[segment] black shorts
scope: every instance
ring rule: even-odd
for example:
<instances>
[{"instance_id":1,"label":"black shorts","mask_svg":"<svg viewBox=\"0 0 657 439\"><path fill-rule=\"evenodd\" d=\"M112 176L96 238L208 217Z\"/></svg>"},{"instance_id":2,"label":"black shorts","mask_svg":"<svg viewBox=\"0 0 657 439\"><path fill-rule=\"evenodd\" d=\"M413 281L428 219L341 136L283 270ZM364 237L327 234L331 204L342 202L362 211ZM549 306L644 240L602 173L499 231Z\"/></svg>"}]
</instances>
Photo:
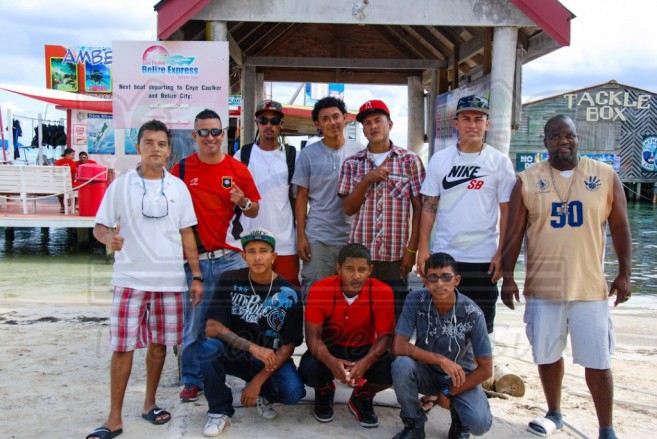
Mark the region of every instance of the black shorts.
<instances>
[{"instance_id":1,"label":"black shorts","mask_svg":"<svg viewBox=\"0 0 657 439\"><path fill-rule=\"evenodd\" d=\"M494 329L494 320L496 312L496 304L499 294L497 284L491 282L492 273L488 273L490 263L473 263L457 262L458 266L458 271L461 276L461 281L457 288L457 290L472 299L481 309L485 318L488 333L492 333Z\"/></svg>"},{"instance_id":2,"label":"black shorts","mask_svg":"<svg viewBox=\"0 0 657 439\"><path fill-rule=\"evenodd\" d=\"M311 387L322 387L334 379L331 370L313 356L308 349L302 356L299 366L299 372L305 384ZM392 386L391 366L393 359L389 350L383 357L378 360L365 372L364 377L369 382L373 384ZM354 362L363 358L369 351L372 345L356 347L350 347L333 344L327 346L330 352L334 357Z\"/></svg>"}]
</instances>

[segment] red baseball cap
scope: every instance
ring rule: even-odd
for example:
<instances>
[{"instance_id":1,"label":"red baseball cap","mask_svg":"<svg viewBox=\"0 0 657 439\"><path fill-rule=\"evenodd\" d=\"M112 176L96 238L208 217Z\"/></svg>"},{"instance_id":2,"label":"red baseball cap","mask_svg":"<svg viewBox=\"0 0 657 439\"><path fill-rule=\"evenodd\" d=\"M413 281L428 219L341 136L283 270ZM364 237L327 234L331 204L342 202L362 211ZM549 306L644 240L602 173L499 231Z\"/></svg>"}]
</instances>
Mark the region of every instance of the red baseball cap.
<instances>
[{"instance_id":1,"label":"red baseball cap","mask_svg":"<svg viewBox=\"0 0 657 439\"><path fill-rule=\"evenodd\" d=\"M360 106L359 112L356 117L356 120L361 123L366 116L370 114L375 112L382 113L389 117L390 117L390 113L388 108L384 102L380 100L369 100Z\"/></svg>"}]
</instances>

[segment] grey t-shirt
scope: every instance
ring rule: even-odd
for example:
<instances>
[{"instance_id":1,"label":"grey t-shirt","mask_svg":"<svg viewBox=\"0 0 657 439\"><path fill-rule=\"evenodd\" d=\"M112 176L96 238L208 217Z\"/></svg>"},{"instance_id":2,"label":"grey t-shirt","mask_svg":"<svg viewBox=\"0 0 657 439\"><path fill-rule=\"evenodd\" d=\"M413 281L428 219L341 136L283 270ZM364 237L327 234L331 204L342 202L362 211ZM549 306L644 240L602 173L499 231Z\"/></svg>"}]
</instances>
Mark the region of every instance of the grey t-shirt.
<instances>
[{"instance_id":1,"label":"grey t-shirt","mask_svg":"<svg viewBox=\"0 0 657 439\"><path fill-rule=\"evenodd\" d=\"M491 357L492 352L485 321L482 311L472 300L463 294L457 293L455 306L444 314L440 314L432 301L432 296L428 289L423 288L412 292L406 298L403 309L396 327L395 333L410 338L416 330L416 346L424 350L440 354L460 365L466 372L470 372L476 368L474 357L482 358ZM436 364L437 371L442 372Z\"/></svg>"},{"instance_id":2,"label":"grey t-shirt","mask_svg":"<svg viewBox=\"0 0 657 439\"><path fill-rule=\"evenodd\" d=\"M327 146L321 141L316 142L302 149L296 165L292 183L308 189L309 208L305 231L308 241L312 243L317 242L329 245L343 245L347 243L350 227L350 216L345 215L343 209L343 201L337 196L337 190L339 174L342 164L346 158L363 149L364 145L348 139L343 146L337 151Z\"/></svg>"}]
</instances>

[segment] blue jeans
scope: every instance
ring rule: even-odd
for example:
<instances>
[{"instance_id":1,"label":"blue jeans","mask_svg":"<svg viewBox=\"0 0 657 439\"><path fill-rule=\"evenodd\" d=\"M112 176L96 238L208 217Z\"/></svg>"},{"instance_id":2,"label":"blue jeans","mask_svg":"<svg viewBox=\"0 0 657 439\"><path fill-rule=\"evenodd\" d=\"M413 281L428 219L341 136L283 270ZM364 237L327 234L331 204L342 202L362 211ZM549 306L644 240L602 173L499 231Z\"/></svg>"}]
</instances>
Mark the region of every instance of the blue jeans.
<instances>
[{"instance_id":1,"label":"blue jeans","mask_svg":"<svg viewBox=\"0 0 657 439\"><path fill-rule=\"evenodd\" d=\"M184 317L183 340L181 362L182 380L184 384L193 384L203 389L203 379L201 367L201 360L208 357L212 357L217 353L219 348L216 340L205 338L206 314L213 297L220 276L225 272L247 267L246 263L239 252L229 252L224 257L199 261L201 273L204 278L203 288L204 292L202 300L196 307L191 305L189 291L184 292ZM187 263L185 269L188 285L191 285L192 273Z\"/></svg>"},{"instance_id":2,"label":"blue jeans","mask_svg":"<svg viewBox=\"0 0 657 439\"><path fill-rule=\"evenodd\" d=\"M408 356L400 356L395 359L392 365L392 372L393 384L396 396L401 408L400 416L406 425L411 425L416 428L423 427L427 420L427 416L418 403L418 394L437 395L442 387L440 376L429 364L418 362ZM487 398L480 384L479 385L452 398L452 407L457 413L463 425L468 428L473 435L479 436L484 434L492 427L492 416Z\"/></svg>"},{"instance_id":3,"label":"blue jeans","mask_svg":"<svg viewBox=\"0 0 657 439\"><path fill-rule=\"evenodd\" d=\"M207 358L202 361L203 372L205 379L205 394L209 408L208 413L217 414L225 414L231 418L235 411L232 404L233 398L231 389L226 385L226 374L235 376L248 382L263 369L264 364L248 352L232 349L226 349L224 343L219 340L215 340L219 348L217 354L212 358ZM291 358L268 378L261 390L261 395L271 402L276 402L288 405L294 405L306 395L304 384Z\"/></svg>"}]
</instances>

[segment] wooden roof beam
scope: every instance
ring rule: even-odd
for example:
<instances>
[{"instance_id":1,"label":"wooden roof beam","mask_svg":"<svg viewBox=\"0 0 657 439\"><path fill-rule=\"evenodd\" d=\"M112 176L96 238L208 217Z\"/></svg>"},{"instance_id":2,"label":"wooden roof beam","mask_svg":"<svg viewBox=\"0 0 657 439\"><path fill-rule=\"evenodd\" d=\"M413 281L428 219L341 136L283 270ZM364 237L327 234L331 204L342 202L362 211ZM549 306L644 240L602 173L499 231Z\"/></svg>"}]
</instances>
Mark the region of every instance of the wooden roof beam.
<instances>
[{"instance_id":1,"label":"wooden roof beam","mask_svg":"<svg viewBox=\"0 0 657 439\"><path fill-rule=\"evenodd\" d=\"M259 68L258 72L263 74L265 81L298 82L331 82L357 84L378 84L401 85L407 85L409 76L417 76L421 73L413 70L409 71L358 71L348 70L332 71L288 70L268 69L260 70Z\"/></svg>"},{"instance_id":2,"label":"wooden roof beam","mask_svg":"<svg viewBox=\"0 0 657 439\"><path fill-rule=\"evenodd\" d=\"M416 44L417 40L413 38L410 34L401 27L397 28L392 26L384 26L386 30L403 44L406 48L406 52L414 53L416 58L420 58L429 59L436 58L431 53L422 46Z\"/></svg>"},{"instance_id":3,"label":"wooden roof beam","mask_svg":"<svg viewBox=\"0 0 657 439\"><path fill-rule=\"evenodd\" d=\"M279 34L276 38L272 40L265 46L255 53L253 55L264 56L268 56L274 50L278 47L284 44L288 39L292 38L296 34L298 30L302 29L301 25L293 23L287 26L284 31Z\"/></svg>"},{"instance_id":4,"label":"wooden roof beam","mask_svg":"<svg viewBox=\"0 0 657 439\"><path fill-rule=\"evenodd\" d=\"M287 67L307 69L311 68L344 69L365 70L370 69L393 70L417 70L445 68L447 64L445 60L429 59L373 59L351 58L325 58L303 57L276 57L254 56L245 56L245 66L266 67L278 67L282 68Z\"/></svg>"},{"instance_id":5,"label":"wooden roof beam","mask_svg":"<svg viewBox=\"0 0 657 439\"><path fill-rule=\"evenodd\" d=\"M393 35L387 30L385 26L374 26L374 30L375 30L388 41L390 45L394 47L398 50L400 54L405 54L408 52L408 48L403 44Z\"/></svg>"},{"instance_id":6,"label":"wooden roof beam","mask_svg":"<svg viewBox=\"0 0 657 439\"><path fill-rule=\"evenodd\" d=\"M453 46L458 46L462 44L464 40L453 28L449 27L439 26L441 27L435 27L437 31L441 33Z\"/></svg>"},{"instance_id":7,"label":"wooden roof beam","mask_svg":"<svg viewBox=\"0 0 657 439\"><path fill-rule=\"evenodd\" d=\"M247 55L253 55L259 52L261 47L265 47L267 46L289 27L293 26L293 24L276 23L266 29L266 31L255 34L251 37L243 41L241 45L243 52Z\"/></svg>"},{"instance_id":8,"label":"wooden roof beam","mask_svg":"<svg viewBox=\"0 0 657 439\"><path fill-rule=\"evenodd\" d=\"M437 48L421 35L417 32L412 27L408 26L401 26L404 30L416 40L428 51L434 56L431 57L438 59L444 59L445 57ZM435 39L427 32L424 34L429 37L431 40L435 41Z\"/></svg>"},{"instance_id":9,"label":"wooden roof beam","mask_svg":"<svg viewBox=\"0 0 657 439\"><path fill-rule=\"evenodd\" d=\"M454 44L447 38L443 35L437 27L433 26L427 26L428 31L439 41L440 41L445 48L448 49L447 53L451 53L456 45Z\"/></svg>"},{"instance_id":10,"label":"wooden roof beam","mask_svg":"<svg viewBox=\"0 0 657 439\"><path fill-rule=\"evenodd\" d=\"M411 29L415 32L429 44L433 47L440 53L441 57L440 59L446 59L452 51L453 46L445 44L431 32L429 27L425 26L412 26Z\"/></svg>"}]
</instances>

